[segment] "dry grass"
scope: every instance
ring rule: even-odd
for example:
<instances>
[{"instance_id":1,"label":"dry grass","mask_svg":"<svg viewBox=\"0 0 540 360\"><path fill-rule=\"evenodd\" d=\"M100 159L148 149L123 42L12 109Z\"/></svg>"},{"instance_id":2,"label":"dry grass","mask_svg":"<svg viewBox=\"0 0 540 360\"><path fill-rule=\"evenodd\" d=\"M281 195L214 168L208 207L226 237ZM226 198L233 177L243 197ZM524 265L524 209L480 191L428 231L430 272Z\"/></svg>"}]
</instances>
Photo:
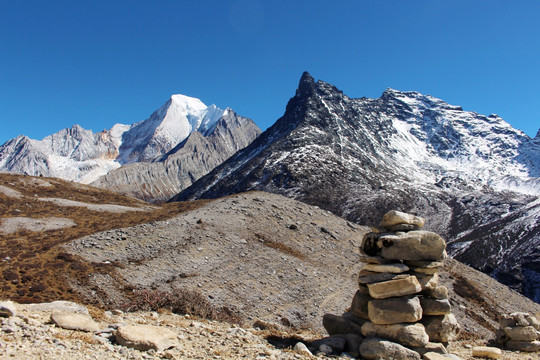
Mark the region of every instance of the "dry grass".
<instances>
[{"instance_id":1,"label":"dry grass","mask_svg":"<svg viewBox=\"0 0 540 360\"><path fill-rule=\"evenodd\" d=\"M24 198L9 197L0 192L0 218L19 217L41 218L53 216L72 219L78 226L42 232L20 231L0 236L0 277L3 281L0 286L0 298L8 298L21 303L61 300L83 301L70 288L66 282L67 278L77 279L80 283L85 283L88 273L109 273L114 271L114 266L89 263L76 256L69 255L60 250L60 246L70 241L93 233L171 218L179 213L200 207L209 201L179 202L156 206L150 211L134 211L119 213L91 211L84 207L63 207L50 202L39 201L37 197L50 197L63 198L93 204L111 204L135 207L149 207L148 203L111 192L53 178L39 178L53 185L47 187L39 185L35 178L22 175L0 174L0 185L7 186L22 193Z\"/></svg>"},{"instance_id":2,"label":"dry grass","mask_svg":"<svg viewBox=\"0 0 540 360\"><path fill-rule=\"evenodd\" d=\"M285 254L290 255L302 260L307 260L307 258L304 254L297 250L293 249L293 248L282 243L273 241L269 239L263 235L256 233L254 235L263 245L276 250Z\"/></svg>"},{"instance_id":3,"label":"dry grass","mask_svg":"<svg viewBox=\"0 0 540 360\"><path fill-rule=\"evenodd\" d=\"M234 311L228 307L217 307L212 304L207 297L197 290L183 288L177 289L173 292L167 292L148 289L135 291L131 297L131 301L124 305L124 311L169 311L173 313L194 316L205 319L229 322L232 324L242 324L243 320L237 311Z\"/></svg>"}]
</instances>

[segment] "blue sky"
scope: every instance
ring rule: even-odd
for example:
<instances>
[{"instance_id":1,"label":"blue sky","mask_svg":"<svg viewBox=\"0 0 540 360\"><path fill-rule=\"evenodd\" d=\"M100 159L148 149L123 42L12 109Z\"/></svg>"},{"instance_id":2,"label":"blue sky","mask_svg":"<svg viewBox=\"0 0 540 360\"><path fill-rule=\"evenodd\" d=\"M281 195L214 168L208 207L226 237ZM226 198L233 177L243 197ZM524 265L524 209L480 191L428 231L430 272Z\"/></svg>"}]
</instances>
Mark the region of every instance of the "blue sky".
<instances>
[{"instance_id":1,"label":"blue sky","mask_svg":"<svg viewBox=\"0 0 540 360\"><path fill-rule=\"evenodd\" d=\"M145 119L174 93L197 97L207 104L232 108L241 115L250 117L264 130L283 114L287 100L293 95L302 72L307 70L317 79L332 83L352 97L379 97L386 88L420 91L483 114L495 113L533 137L540 126L540 1L453 0L399 1L386 0L326 1L239 0L231 1L118 1L112 0L72 1L4 1L0 2L0 144L20 134L38 139L75 124L97 131L110 128L115 123L130 124Z\"/></svg>"}]
</instances>

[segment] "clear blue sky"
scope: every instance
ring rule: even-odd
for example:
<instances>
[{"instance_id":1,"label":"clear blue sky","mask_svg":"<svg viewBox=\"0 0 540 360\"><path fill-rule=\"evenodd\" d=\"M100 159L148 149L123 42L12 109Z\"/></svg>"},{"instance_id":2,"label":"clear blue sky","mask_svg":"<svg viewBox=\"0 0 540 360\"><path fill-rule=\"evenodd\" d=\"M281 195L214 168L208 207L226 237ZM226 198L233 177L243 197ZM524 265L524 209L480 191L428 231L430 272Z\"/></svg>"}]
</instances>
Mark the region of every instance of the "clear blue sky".
<instances>
[{"instance_id":1,"label":"clear blue sky","mask_svg":"<svg viewBox=\"0 0 540 360\"><path fill-rule=\"evenodd\" d=\"M174 93L197 97L208 105L229 106L242 115L250 117L264 130L282 115L287 101L293 95L302 72L307 70L316 78L332 83L352 97L379 97L386 87L420 91L482 114L497 113L514 126L533 137L540 126L540 1L453 0L397 1L386 0L356 1L283 0L149 1L0 0L0 144L20 134L39 139L75 123L98 132L117 123L130 124L145 119Z\"/></svg>"}]
</instances>

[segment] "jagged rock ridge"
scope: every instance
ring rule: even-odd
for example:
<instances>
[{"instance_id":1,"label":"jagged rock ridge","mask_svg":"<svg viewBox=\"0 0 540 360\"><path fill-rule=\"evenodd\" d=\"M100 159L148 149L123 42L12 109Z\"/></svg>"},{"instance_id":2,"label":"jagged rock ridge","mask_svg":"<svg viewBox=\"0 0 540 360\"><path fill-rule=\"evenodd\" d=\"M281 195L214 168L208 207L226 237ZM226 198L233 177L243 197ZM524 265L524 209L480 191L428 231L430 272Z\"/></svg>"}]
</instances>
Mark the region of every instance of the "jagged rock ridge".
<instances>
[{"instance_id":1,"label":"jagged rock ridge","mask_svg":"<svg viewBox=\"0 0 540 360\"><path fill-rule=\"evenodd\" d=\"M405 92L387 89L379 99L362 98L352 99L330 84L315 80L304 72L295 95L288 103L284 115L249 146L235 155L173 199L180 200L199 198L213 198L248 190L262 190L286 195L324 208L363 224L373 224L389 209L399 209L406 212L423 214L430 219L430 228L446 237L452 254L470 264L519 289L538 302L538 257L534 254L540 243L540 205L537 201L540 190L540 149L537 137L532 139L495 115L486 116L467 111L430 96L414 92Z\"/></svg>"},{"instance_id":2,"label":"jagged rock ridge","mask_svg":"<svg viewBox=\"0 0 540 360\"><path fill-rule=\"evenodd\" d=\"M104 188L145 200L155 202L165 202L180 191L186 188L202 176L206 174L237 151L245 147L261 133L258 127L249 119L239 116L229 109L216 124L204 134L197 131L192 132L187 138L163 156L150 163L140 162L125 165L101 177L92 183L93 186Z\"/></svg>"},{"instance_id":3,"label":"jagged rock ridge","mask_svg":"<svg viewBox=\"0 0 540 360\"><path fill-rule=\"evenodd\" d=\"M212 160L194 166L202 169L181 176L196 179L239 149L248 144L261 132L250 119L239 117L229 108L222 110L213 105L207 106L197 99L182 95L174 95L146 120L130 125L115 124L111 129L96 133L76 125L69 129L62 130L41 140L34 140L24 136L20 136L7 142L0 147L0 170L38 176L52 176L84 183L89 183L125 164L154 162L161 159L197 131L208 144L204 148L213 149L212 153L206 156ZM170 183L158 185L157 196L163 198L180 191L183 187L177 187L181 182L177 181L173 187ZM152 165L138 165L134 167L140 171L151 171ZM113 188L119 184L118 180L105 180L104 185L112 184ZM215 157L217 148L221 152ZM142 197L147 199L149 191ZM218 144L211 143L218 140Z\"/></svg>"}]
</instances>

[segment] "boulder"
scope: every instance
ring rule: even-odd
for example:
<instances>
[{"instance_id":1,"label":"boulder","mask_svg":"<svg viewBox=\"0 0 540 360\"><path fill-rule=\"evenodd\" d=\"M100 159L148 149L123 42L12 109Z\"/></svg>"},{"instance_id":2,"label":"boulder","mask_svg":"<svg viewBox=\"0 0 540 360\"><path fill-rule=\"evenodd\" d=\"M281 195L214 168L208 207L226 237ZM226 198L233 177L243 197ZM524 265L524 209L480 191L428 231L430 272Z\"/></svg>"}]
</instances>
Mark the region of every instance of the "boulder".
<instances>
[{"instance_id":1,"label":"boulder","mask_svg":"<svg viewBox=\"0 0 540 360\"><path fill-rule=\"evenodd\" d=\"M536 352L540 351L540 341L534 341L530 342L524 341L511 340L506 343L506 347L509 349L518 351L531 352Z\"/></svg>"},{"instance_id":2,"label":"boulder","mask_svg":"<svg viewBox=\"0 0 540 360\"><path fill-rule=\"evenodd\" d=\"M420 229L425 223L425 219L421 217L406 213L394 210L390 210L384 215L380 224L380 226L387 228L391 228L398 225L402 224L415 225Z\"/></svg>"},{"instance_id":3,"label":"boulder","mask_svg":"<svg viewBox=\"0 0 540 360\"><path fill-rule=\"evenodd\" d=\"M51 315L51 321L58 326L65 329L85 331L86 332L96 332L100 330L99 325L94 321L90 315L80 313L64 312L56 312Z\"/></svg>"},{"instance_id":4,"label":"boulder","mask_svg":"<svg viewBox=\"0 0 540 360\"><path fill-rule=\"evenodd\" d=\"M419 321L422 317L422 309L418 297L400 297L396 298L392 298L377 300L370 300L368 303L368 313L370 321L376 324L387 324L410 323Z\"/></svg>"},{"instance_id":5,"label":"boulder","mask_svg":"<svg viewBox=\"0 0 540 360\"><path fill-rule=\"evenodd\" d=\"M0 317L7 317L16 316L17 314L17 310L14 303L11 301L3 301L1 302L0 303Z\"/></svg>"},{"instance_id":6,"label":"boulder","mask_svg":"<svg viewBox=\"0 0 540 360\"><path fill-rule=\"evenodd\" d=\"M536 331L536 329L532 326L515 326L513 327L504 327L503 330L508 336L510 339L520 341L534 341L538 339L540 335L540 332Z\"/></svg>"},{"instance_id":7,"label":"boulder","mask_svg":"<svg viewBox=\"0 0 540 360\"><path fill-rule=\"evenodd\" d=\"M391 234L380 236L377 240L377 245L381 250L381 257L386 259L415 261L424 260L443 260L445 256L446 243L444 239L436 233L428 231L417 230L404 233Z\"/></svg>"},{"instance_id":8,"label":"boulder","mask_svg":"<svg viewBox=\"0 0 540 360\"><path fill-rule=\"evenodd\" d=\"M362 335L361 326L342 316L335 315L331 314L325 314L323 317L323 327L325 328L329 335L342 334L349 334L349 333Z\"/></svg>"},{"instance_id":9,"label":"boulder","mask_svg":"<svg viewBox=\"0 0 540 360\"><path fill-rule=\"evenodd\" d=\"M409 268L408 266L402 263L389 263L387 264L366 264L362 269L362 270L380 273L389 273L398 274L406 272L410 269Z\"/></svg>"},{"instance_id":10,"label":"boulder","mask_svg":"<svg viewBox=\"0 0 540 360\"><path fill-rule=\"evenodd\" d=\"M175 346L177 345L177 334L170 330L162 327L147 325L127 325L118 328L115 333L116 341L120 344L127 347L142 351L147 351L152 349L159 352Z\"/></svg>"},{"instance_id":11,"label":"boulder","mask_svg":"<svg viewBox=\"0 0 540 360\"><path fill-rule=\"evenodd\" d=\"M375 299L385 299L385 298L402 296L415 294L420 292L422 288L415 276L408 276L408 277L400 279L391 280L372 284L367 284L370 296Z\"/></svg>"},{"instance_id":12,"label":"boulder","mask_svg":"<svg viewBox=\"0 0 540 360\"><path fill-rule=\"evenodd\" d=\"M357 290L353 298L351 306L349 311L354 315L361 318L369 319L368 310L368 302L371 300L367 288L364 290L362 287L361 290Z\"/></svg>"},{"instance_id":13,"label":"boulder","mask_svg":"<svg viewBox=\"0 0 540 360\"><path fill-rule=\"evenodd\" d=\"M425 327L427 333L431 342L432 341L447 343L456 339L460 331L460 327L454 315L452 314L448 314L443 316L426 316L422 319L422 323Z\"/></svg>"},{"instance_id":14,"label":"boulder","mask_svg":"<svg viewBox=\"0 0 540 360\"><path fill-rule=\"evenodd\" d=\"M477 346L472 348L472 355L473 357L477 357L493 359L497 359L501 358L503 352L499 349L494 347L482 346Z\"/></svg>"},{"instance_id":15,"label":"boulder","mask_svg":"<svg viewBox=\"0 0 540 360\"><path fill-rule=\"evenodd\" d=\"M427 297L420 297L420 301L423 311L423 315L446 315L451 313L451 306L448 299L435 299Z\"/></svg>"},{"instance_id":16,"label":"boulder","mask_svg":"<svg viewBox=\"0 0 540 360\"><path fill-rule=\"evenodd\" d=\"M429 343L429 338L423 325L418 323L416 324L400 324L384 325L374 324L370 322L366 322L362 327L362 334L367 337L378 337L396 342L408 347L422 347Z\"/></svg>"},{"instance_id":17,"label":"boulder","mask_svg":"<svg viewBox=\"0 0 540 360\"><path fill-rule=\"evenodd\" d=\"M419 354L399 344L378 338L366 338L359 347L359 351L362 357L366 359L382 359L405 360L420 360L421 358Z\"/></svg>"},{"instance_id":18,"label":"boulder","mask_svg":"<svg viewBox=\"0 0 540 360\"><path fill-rule=\"evenodd\" d=\"M30 304L25 307L31 311L54 312L56 311L61 312L70 312L77 313L88 314L88 309L84 306L73 302L67 301L53 301L55 302L45 303Z\"/></svg>"}]
</instances>

